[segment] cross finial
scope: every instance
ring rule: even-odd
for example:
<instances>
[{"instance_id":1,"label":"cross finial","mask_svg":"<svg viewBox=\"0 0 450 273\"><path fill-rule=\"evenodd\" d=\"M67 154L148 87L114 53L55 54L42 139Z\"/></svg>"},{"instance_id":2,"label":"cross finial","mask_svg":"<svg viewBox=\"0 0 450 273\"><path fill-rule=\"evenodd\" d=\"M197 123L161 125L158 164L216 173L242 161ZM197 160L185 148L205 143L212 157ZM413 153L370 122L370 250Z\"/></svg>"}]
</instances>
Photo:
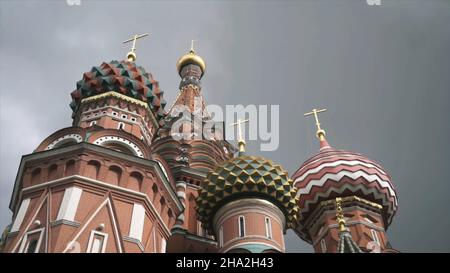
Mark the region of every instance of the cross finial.
<instances>
[{"instance_id":1,"label":"cross finial","mask_svg":"<svg viewBox=\"0 0 450 273\"><path fill-rule=\"evenodd\" d=\"M127 57L130 62L132 62L136 60L136 52L135 54L136 46L136 40L147 36L150 34L146 33L145 34L137 35L135 35L131 38L123 42L123 43L134 42L132 43L132 47L130 51L130 52L127 53Z\"/></svg>"},{"instance_id":2,"label":"cross finial","mask_svg":"<svg viewBox=\"0 0 450 273\"><path fill-rule=\"evenodd\" d=\"M315 121L316 121L317 131L316 135L321 141L325 139L325 131L319 126L321 125L318 118L318 113L324 112L328 109L321 109L319 110L315 109L311 110L313 111L304 114L304 116L307 116L314 115Z\"/></svg>"},{"instance_id":3,"label":"cross finial","mask_svg":"<svg viewBox=\"0 0 450 273\"><path fill-rule=\"evenodd\" d=\"M231 123L230 126L237 126L238 128L238 135L239 153L240 155L244 153L245 151L245 141L243 137L242 130L242 129L241 125L249 122L249 119L244 120L238 119L236 123Z\"/></svg>"},{"instance_id":4,"label":"cross finial","mask_svg":"<svg viewBox=\"0 0 450 273\"><path fill-rule=\"evenodd\" d=\"M194 47L194 42L197 42L197 40L191 40L191 45L190 52L193 53L195 52Z\"/></svg>"}]
</instances>

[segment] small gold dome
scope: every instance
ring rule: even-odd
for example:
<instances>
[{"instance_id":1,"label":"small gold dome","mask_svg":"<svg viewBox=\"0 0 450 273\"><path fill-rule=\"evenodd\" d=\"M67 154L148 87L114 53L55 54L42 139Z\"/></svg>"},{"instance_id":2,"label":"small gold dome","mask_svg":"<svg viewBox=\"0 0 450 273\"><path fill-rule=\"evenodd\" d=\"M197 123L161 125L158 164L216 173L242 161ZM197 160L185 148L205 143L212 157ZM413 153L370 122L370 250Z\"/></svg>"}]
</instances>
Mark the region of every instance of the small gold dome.
<instances>
[{"instance_id":1,"label":"small gold dome","mask_svg":"<svg viewBox=\"0 0 450 273\"><path fill-rule=\"evenodd\" d=\"M202 75L204 74L206 67L206 65L203 59L199 56L195 54L195 51L191 50L190 51L190 52L182 56L178 61L176 65L178 73L181 75L181 70L185 65L192 64L198 65L201 69L202 71Z\"/></svg>"}]
</instances>

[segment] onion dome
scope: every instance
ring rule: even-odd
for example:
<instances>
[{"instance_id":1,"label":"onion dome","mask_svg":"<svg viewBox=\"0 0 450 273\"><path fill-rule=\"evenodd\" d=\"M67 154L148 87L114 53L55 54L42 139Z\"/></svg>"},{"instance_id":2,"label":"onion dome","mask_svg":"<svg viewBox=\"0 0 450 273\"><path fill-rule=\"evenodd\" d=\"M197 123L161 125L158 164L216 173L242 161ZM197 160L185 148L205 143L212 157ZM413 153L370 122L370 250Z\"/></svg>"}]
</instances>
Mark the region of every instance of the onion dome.
<instances>
[{"instance_id":1,"label":"onion dome","mask_svg":"<svg viewBox=\"0 0 450 273\"><path fill-rule=\"evenodd\" d=\"M205 180L201 183L197 200L197 210L199 220L203 222L205 228L212 229L212 222L215 212L223 205L227 202L231 201L244 197L255 197L267 200L278 206L285 216L287 227L291 227L295 224L298 211L295 198L296 194L296 189L293 185L292 180L288 177L288 173L282 167L263 157L251 156L241 154L241 156L229 160L216 167L213 171L209 172Z\"/></svg>"},{"instance_id":2,"label":"onion dome","mask_svg":"<svg viewBox=\"0 0 450 273\"><path fill-rule=\"evenodd\" d=\"M189 65L194 65L199 67L201 71L199 77L200 79L203 75L206 69L206 64L203 59L199 56L195 54L193 47L191 47L191 50L186 54L181 57L178 61L176 65L177 69L178 72L181 77L185 77L184 76L182 72L184 67L188 66Z\"/></svg>"},{"instance_id":3,"label":"onion dome","mask_svg":"<svg viewBox=\"0 0 450 273\"><path fill-rule=\"evenodd\" d=\"M308 216L321 201L332 199L338 197L357 196L376 203L382 205L382 214L386 228L386 230L396 212L398 206L397 195L388 173L377 163L358 153L342 150L338 150L331 147L326 140L323 134L318 134L321 146L320 152L302 164L293 176L294 184L298 189L299 205L301 209L300 225L303 225ZM306 230L297 229L303 239L310 240L309 236Z\"/></svg>"},{"instance_id":4,"label":"onion dome","mask_svg":"<svg viewBox=\"0 0 450 273\"><path fill-rule=\"evenodd\" d=\"M74 112L77 110L82 99L102 93L113 91L138 99L147 103L155 114L158 120L164 116L164 108L166 103L163 99L163 92L159 89L158 82L154 80L151 74L146 72L141 66L137 66L134 62L128 61L112 61L108 63L105 62L98 66L93 67L90 71L83 74L83 78L77 82L77 89L71 93L72 101L70 106Z\"/></svg>"}]
</instances>

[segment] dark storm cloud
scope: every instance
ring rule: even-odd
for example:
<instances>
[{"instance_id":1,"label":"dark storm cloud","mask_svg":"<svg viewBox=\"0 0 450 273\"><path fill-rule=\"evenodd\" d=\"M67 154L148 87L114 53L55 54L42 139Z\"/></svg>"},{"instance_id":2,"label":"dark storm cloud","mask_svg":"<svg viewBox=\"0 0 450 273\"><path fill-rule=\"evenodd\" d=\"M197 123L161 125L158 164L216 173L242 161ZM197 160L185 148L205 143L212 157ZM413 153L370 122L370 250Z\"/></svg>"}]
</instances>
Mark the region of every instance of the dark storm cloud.
<instances>
[{"instance_id":1,"label":"dark storm cloud","mask_svg":"<svg viewBox=\"0 0 450 273\"><path fill-rule=\"evenodd\" d=\"M149 32L151 36L138 42L138 62L159 80L169 106L176 96L179 78L175 70L175 63L178 57L186 52L190 39L199 39L198 51L207 62L207 71L203 80L203 91L207 102L221 105L232 104L280 104L280 148L274 152L259 152L259 143L249 142L249 152L269 157L293 173L301 163L318 150L312 120L303 118L303 113L317 106L330 109L321 118L331 144L338 148L360 152L379 162L390 172L398 191L400 208L388 232L392 245L402 251L450 251L450 222L447 211L450 206L450 186L446 174L450 161L450 124L448 120L450 112L450 1L382 1L382 6L368 6L364 0L342 1L278 1L274 2L168 1L81 1L81 6L68 6L65 1L0 1L0 8L0 136L1 142L0 223L2 227L9 223L11 215L7 208L21 154L31 153L43 139L58 129L71 125L69 104L71 91L84 72L104 61L123 58L129 47L120 43L132 34ZM312 251L310 247L289 231L286 238L287 250L291 252Z\"/></svg>"}]
</instances>

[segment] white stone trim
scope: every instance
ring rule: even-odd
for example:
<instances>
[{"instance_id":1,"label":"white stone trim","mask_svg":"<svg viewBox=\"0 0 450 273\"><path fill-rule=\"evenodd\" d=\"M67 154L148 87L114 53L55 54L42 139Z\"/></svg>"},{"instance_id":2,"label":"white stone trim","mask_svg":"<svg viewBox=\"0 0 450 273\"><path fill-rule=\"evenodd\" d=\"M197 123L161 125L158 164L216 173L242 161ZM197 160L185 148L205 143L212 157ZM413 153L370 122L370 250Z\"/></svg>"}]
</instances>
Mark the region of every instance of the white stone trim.
<instances>
[{"instance_id":1,"label":"white stone trim","mask_svg":"<svg viewBox=\"0 0 450 273\"><path fill-rule=\"evenodd\" d=\"M14 223L10 231L11 233L19 230L21 225L23 221L29 206L31 200L32 199L28 198L22 201L21 205L14 221Z\"/></svg>"},{"instance_id":2,"label":"white stone trim","mask_svg":"<svg viewBox=\"0 0 450 273\"><path fill-rule=\"evenodd\" d=\"M106 205L109 207L109 211L111 215L114 228L116 233L116 237L118 245L119 253L122 253L122 249L121 242L118 236L114 215L112 212L110 199L106 198L88 219L84 225L74 237L68 244L62 253L66 253L69 249L72 244L70 243L77 241L78 238L87 227L89 224L103 207Z\"/></svg>"},{"instance_id":3,"label":"white stone trim","mask_svg":"<svg viewBox=\"0 0 450 273\"><path fill-rule=\"evenodd\" d=\"M74 221L78 206L81 196L83 190L81 188L75 187L68 187L70 188L66 188L64 194L56 220L65 220L73 222Z\"/></svg>"},{"instance_id":4,"label":"white stone trim","mask_svg":"<svg viewBox=\"0 0 450 273\"><path fill-rule=\"evenodd\" d=\"M183 191L177 191L177 196L182 199L186 199L186 193Z\"/></svg>"},{"instance_id":5,"label":"white stone trim","mask_svg":"<svg viewBox=\"0 0 450 273\"><path fill-rule=\"evenodd\" d=\"M144 156L143 152L139 149L138 145L131 141L127 139L117 136L110 135L108 136L104 136L97 139L92 143L100 146L104 146L101 144L110 143L116 143L123 144L127 147L131 149L136 156L143 158Z\"/></svg>"},{"instance_id":6,"label":"white stone trim","mask_svg":"<svg viewBox=\"0 0 450 273\"><path fill-rule=\"evenodd\" d=\"M59 143L63 141L66 141L72 139L76 141L77 143L82 142L83 139L81 135L77 134L69 134L62 136L55 140L47 146L45 150L49 150L53 148Z\"/></svg>"},{"instance_id":7,"label":"white stone trim","mask_svg":"<svg viewBox=\"0 0 450 273\"><path fill-rule=\"evenodd\" d=\"M48 192L43 199L39 204L37 207L33 216L31 219L32 220L28 222L28 225L22 230L28 230L33 223L34 219L36 218L42 207L45 201L48 201ZM19 244L21 241L22 240L18 240L15 246L12 251L13 252L15 252L19 246ZM49 217L49 215L46 216ZM22 236L23 238L23 235Z\"/></svg>"},{"instance_id":8,"label":"white stone trim","mask_svg":"<svg viewBox=\"0 0 450 273\"><path fill-rule=\"evenodd\" d=\"M154 206L146 194L140 192L125 188L110 184L97 180L78 175L73 175L36 185L25 188L22 189L22 193L35 190L40 188L62 184L67 181L72 181L76 179L87 182L88 184L93 185L91 184L97 185L102 187L116 190L122 192L135 195L145 199L147 202L151 210L159 221L161 226L162 226L167 235L171 235L170 230L166 225Z\"/></svg>"},{"instance_id":9,"label":"white stone trim","mask_svg":"<svg viewBox=\"0 0 450 273\"><path fill-rule=\"evenodd\" d=\"M160 253L165 253L166 251L167 242L165 238L163 237L162 236L161 241Z\"/></svg>"},{"instance_id":10,"label":"white stone trim","mask_svg":"<svg viewBox=\"0 0 450 273\"><path fill-rule=\"evenodd\" d=\"M144 229L145 215L145 208L140 204L135 204L137 203L133 204L133 208L130 227L129 236L131 238L133 238L141 242Z\"/></svg>"}]
</instances>

